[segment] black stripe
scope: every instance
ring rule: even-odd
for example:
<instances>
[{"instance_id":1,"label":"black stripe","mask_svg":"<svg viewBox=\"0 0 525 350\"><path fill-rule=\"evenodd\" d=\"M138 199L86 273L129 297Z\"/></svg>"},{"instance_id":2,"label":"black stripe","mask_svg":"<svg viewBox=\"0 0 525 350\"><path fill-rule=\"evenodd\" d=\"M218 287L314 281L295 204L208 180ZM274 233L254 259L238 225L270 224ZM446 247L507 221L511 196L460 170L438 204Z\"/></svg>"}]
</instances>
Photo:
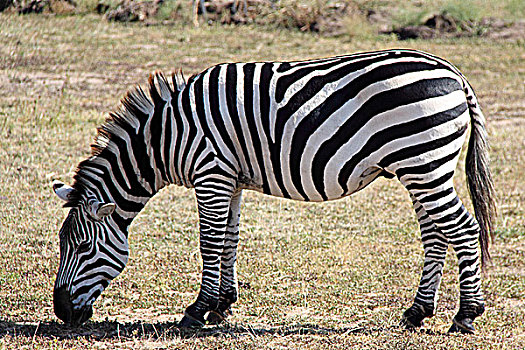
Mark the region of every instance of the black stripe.
<instances>
[{"instance_id":1,"label":"black stripe","mask_svg":"<svg viewBox=\"0 0 525 350\"><path fill-rule=\"evenodd\" d=\"M95 284L86 286L83 286L77 289L73 295L72 294L71 299L75 299L76 297L87 293L98 285L101 285L103 290L104 289L108 286L109 282L109 280L100 280L95 282ZM97 294L96 291L95 294Z\"/></svg>"},{"instance_id":2,"label":"black stripe","mask_svg":"<svg viewBox=\"0 0 525 350\"><path fill-rule=\"evenodd\" d=\"M270 83L273 76L273 64L266 63L262 66L260 75L259 88L260 116L254 116L260 119L263 129L263 131L266 136L267 141L270 146L273 143L270 136L270 106L272 102L270 95Z\"/></svg>"},{"instance_id":3,"label":"black stripe","mask_svg":"<svg viewBox=\"0 0 525 350\"><path fill-rule=\"evenodd\" d=\"M163 100L153 84L150 91L155 91L155 94L151 96L153 97L154 109L150 122L151 146L151 150L155 161L155 165L162 175L164 181L168 181L166 174L166 170L164 162L162 160L162 143L161 145L162 134L165 128L163 121L164 108L166 105L166 101Z\"/></svg>"},{"instance_id":4,"label":"black stripe","mask_svg":"<svg viewBox=\"0 0 525 350\"><path fill-rule=\"evenodd\" d=\"M437 149L452 142L463 134L466 128L446 137L427 142L426 143L407 147L392 153L379 162L380 166L388 166L393 158L392 163L403 159L407 159L423 153ZM450 154L422 165L400 168L396 170L396 176L399 178L408 174L424 174L429 173L453 159L460 153L460 148ZM383 162L386 158L388 161ZM405 155L402 151L406 151Z\"/></svg>"},{"instance_id":5,"label":"black stripe","mask_svg":"<svg viewBox=\"0 0 525 350\"><path fill-rule=\"evenodd\" d=\"M434 193L425 196L425 194L417 195L418 201L423 204L423 203L427 203L436 201L447 196L454 192L453 186L443 190L436 193Z\"/></svg>"},{"instance_id":6,"label":"black stripe","mask_svg":"<svg viewBox=\"0 0 525 350\"><path fill-rule=\"evenodd\" d=\"M238 141L240 145L245 158L244 164L248 167L249 176L251 180L255 174L250 160L249 154L244 136L245 132L240 121L237 106L237 64L228 64L227 69L225 89L228 110L231 121L235 129Z\"/></svg>"},{"instance_id":7,"label":"black stripe","mask_svg":"<svg viewBox=\"0 0 525 350\"><path fill-rule=\"evenodd\" d=\"M196 137L198 131L193 119L190 100L189 96L191 84L192 84L196 77L192 77L182 92L181 102L187 124L188 129L183 131L187 136L186 144L183 145L182 154L178 153L181 160L182 167L181 172L184 176L184 164L188 161L190 152L193 146L193 141ZM191 159L192 165L195 163L196 158ZM201 151L202 149L202 142L199 145ZM193 169L193 166L189 168ZM192 179L186 179L190 181Z\"/></svg>"},{"instance_id":8,"label":"black stripe","mask_svg":"<svg viewBox=\"0 0 525 350\"><path fill-rule=\"evenodd\" d=\"M105 257L101 257L95 261L85 265L78 272L79 276L85 273L86 272L91 271L101 266L108 267L109 267L117 271L122 271L124 267L123 263L121 261L109 260Z\"/></svg>"},{"instance_id":9,"label":"black stripe","mask_svg":"<svg viewBox=\"0 0 525 350\"><path fill-rule=\"evenodd\" d=\"M405 186L409 191L412 190L429 190L437 187L443 184L449 180L453 178L454 173L454 169L439 178L428 182L422 183L414 182L410 182L410 179L406 179L405 182L409 183Z\"/></svg>"},{"instance_id":10,"label":"black stripe","mask_svg":"<svg viewBox=\"0 0 525 350\"><path fill-rule=\"evenodd\" d=\"M178 171L177 177L181 180L183 179L182 169L179 168L178 164L180 159L181 153L182 142L184 126L182 116L181 116L178 104L178 96L171 95L174 102L173 115L176 128L176 133L174 133L174 138L169 142L174 144L173 157L175 163L174 165L176 173Z\"/></svg>"},{"instance_id":11,"label":"black stripe","mask_svg":"<svg viewBox=\"0 0 525 350\"><path fill-rule=\"evenodd\" d=\"M170 147L172 143L174 138L172 128L173 128L172 124L173 122L172 118L173 112L173 100L166 110L166 118L164 126L164 147L162 151L165 162L165 168L167 181L171 182L171 183L175 182L175 178L176 174L171 173L170 161L171 157Z\"/></svg>"}]
</instances>

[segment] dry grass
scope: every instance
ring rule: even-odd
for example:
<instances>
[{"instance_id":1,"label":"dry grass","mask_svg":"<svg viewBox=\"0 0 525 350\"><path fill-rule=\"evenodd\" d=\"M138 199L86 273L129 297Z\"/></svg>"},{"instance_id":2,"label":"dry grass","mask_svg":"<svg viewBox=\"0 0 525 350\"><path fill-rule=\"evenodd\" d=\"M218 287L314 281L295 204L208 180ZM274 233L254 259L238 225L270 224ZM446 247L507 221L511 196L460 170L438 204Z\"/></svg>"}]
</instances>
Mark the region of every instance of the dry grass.
<instances>
[{"instance_id":1,"label":"dry grass","mask_svg":"<svg viewBox=\"0 0 525 350\"><path fill-rule=\"evenodd\" d=\"M185 306L195 298L200 276L196 226L197 216L191 191L170 186L153 199L131 227L131 258L127 268L97 301L93 321L78 329L69 329L58 323L52 312L52 285L58 262L58 228L66 213L49 188L52 177L68 181L76 164L89 154L89 144L105 114L134 83L145 83L148 73L158 69L168 72L182 66L187 76L215 63L227 61L300 59L399 46L400 42L372 39L348 42L342 38L325 38L297 32L263 30L250 27L203 27L125 25L102 22L96 17L0 16L0 257L0 348L229 348L319 348L512 349L525 347L525 238L525 176L522 169L525 161L524 48L519 45L474 39L402 42L404 46L430 51L456 63L475 87L489 121L493 163L500 213L497 238L493 248L493 267L488 270L484 283L488 306L486 314L477 321L478 333L475 337L445 335L458 303L457 266L453 254L449 252L436 317L430 319L422 332L409 333L395 328L402 312L411 303L418 281L423 257L417 227L406 192L396 181L381 180L348 199L322 204L307 204L276 199L249 192L244 196L239 257L239 277L245 285L229 326L209 329L190 339L181 338L173 329ZM467 199L463 170L455 177L462 198Z\"/></svg>"}]
</instances>

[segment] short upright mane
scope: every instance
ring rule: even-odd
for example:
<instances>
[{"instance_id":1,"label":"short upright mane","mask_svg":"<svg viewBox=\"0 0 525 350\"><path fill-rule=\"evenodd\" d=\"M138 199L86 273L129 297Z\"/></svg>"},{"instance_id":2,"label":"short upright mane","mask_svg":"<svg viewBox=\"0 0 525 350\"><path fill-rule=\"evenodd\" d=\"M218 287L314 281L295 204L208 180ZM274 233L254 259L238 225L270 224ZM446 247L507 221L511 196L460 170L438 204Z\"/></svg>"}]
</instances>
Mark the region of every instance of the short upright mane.
<instances>
[{"instance_id":1,"label":"short upright mane","mask_svg":"<svg viewBox=\"0 0 525 350\"><path fill-rule=\"evenodd\" d=\"M79 163L75 173L73 186L74 190L69 196L69 200L65 206L69 207L78 205L87 186L87 181L84 175L89 168L96 163L96 157L100 155L111 145L113 137L119 130L132 128L137 130L152 114L156 105L163 103L170 98L175 99L178 94L185 88L186 82L181 70L176 71L178 72L171 74L171 82L160 72L156 72L149 76L146 92L142 86L138 85L127 92L120 102L119 106L111 112L105 122L97 128L97 134L91 147L91 157Z\"/></svg>"}]
</instances>

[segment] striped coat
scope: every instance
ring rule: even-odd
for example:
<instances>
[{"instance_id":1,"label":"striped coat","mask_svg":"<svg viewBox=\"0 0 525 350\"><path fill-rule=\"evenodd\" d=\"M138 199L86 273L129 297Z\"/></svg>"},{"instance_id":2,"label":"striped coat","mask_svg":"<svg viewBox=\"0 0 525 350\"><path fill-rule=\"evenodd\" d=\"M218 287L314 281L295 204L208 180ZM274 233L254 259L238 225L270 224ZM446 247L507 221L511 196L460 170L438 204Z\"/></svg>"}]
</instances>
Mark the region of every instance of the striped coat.
<instances>
[{"instance_id":1,"label":"striped coat","mask_svg":"<svg viewBox=\"0 0 525 350\"><path fill-rule=\"evenodd\" d=\"M231 63L214 66L184 81L181 74L174 75L170 83L160 72L150 78L149 95L140 87L128 93L121 106L99 130L92 157L79 164L73 188L57 182L55 190L77 214L62 229L71 231L72 222L89 217L101 226L100 232L111 231L96 243L110 245L112 241L127 242L127 227L149 199L162 187L172 183L195 188L200 218L200 240L203 269L201 290L196 302L187 308L180 327L202 326L207 321L218 322L228 316L231 304L237 300L236 253L242 189L249 189L276 196L305 201L323 201L341 198L362 189L379 176L397 177L410 193L420 225L425 252L425 264L421 281L414 303L402 317L406 327L419 327L424 317L433 315L446 249L452 243L460 260L461 305L451 330L473 332L472 320L484 311L480 285L478 239L481 243L482 259L488 259L488 244L494 212L493 190L488 165L484 119L471 86L457 69L444 60L422 52L407 50L388 50L307 61L284 62ZM75 316L75 306L85 311L120 269L114 268L100 283L83 286L82 296L71 295L75 281L96 274L88 268L67 269L68 259L62 257L63 272L55 286L55 307L58 316L69 322L82 322L88 313ZM452 179L469 124L472 124L466 169L477 221L468 213L454 190ZM123 268L128 256L120 251L102 258L92 254L86 266L113 261ZM88 241L93 234L87 226L79 230ZM69 246L79 245L78 239L69 241Z\"/></svg>"}]
</instances>

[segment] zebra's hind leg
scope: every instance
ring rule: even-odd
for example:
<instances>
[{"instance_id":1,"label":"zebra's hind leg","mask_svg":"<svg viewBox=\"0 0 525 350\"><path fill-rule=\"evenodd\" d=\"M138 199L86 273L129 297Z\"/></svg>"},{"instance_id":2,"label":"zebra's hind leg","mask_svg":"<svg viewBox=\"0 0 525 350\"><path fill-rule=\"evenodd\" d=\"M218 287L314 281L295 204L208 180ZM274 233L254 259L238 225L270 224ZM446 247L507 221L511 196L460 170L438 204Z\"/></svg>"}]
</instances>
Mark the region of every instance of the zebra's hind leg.
<instances>
[{"instance_id":1,"label":"zebra's hind leg","mask_svg":"<svg viewBox=\"0 0 525 350\"><path fill-rule=\"evenodd\" d=\"M236 270L237 251L237 247L239 239L239 224L240 216L241 196L242 192L238 191L232 197L225 236L223 253L221 259L221 280L219 292L219 300L217 308L209 313L207 318L208 324L221 324L227 317L231 315L231 305L237 301L238 295L238 286Z\"/></svg>"},{"instance_id":2,"label":"zebra's hind leg","mask_svg":"<svg viewBox=\"0 0 525 350\"><path fill-rule=\"evenodd\" d=\"M403 313L402 324L408 329L421 327L423 323L424 318L433 316L434 314L438 291L440 283L448 245L448 240L439 230L430 218L423 207L412 194L411 196L415 212L418 218L424 249L424 265L419 287L413 305Z\"/></svg>"},{"instance_id":3,"label":"zebra's hind leg","mask_svg":"<svg viewBox=\"0 0 525 350\"><path fill-rule=\"evenodd\" d=\"M484 312L484 302L481 290L480 261L478 249L478 242L480 231L478 224L466 209L457 195L451 179L443 183L437 178L432 184L441 183L430 190L418 188L419 184L411 184L402 178L400 179L414 197L422 206L436 227L447 239L454 249L458 258L460 287L460 305L459 310L453 321L450 332L474 333L473 320Z\"/></svg>"},{"instance_id":4,"label":"zebra's hind leg","mask_svg":"<svg viewBox=\"0 0 525 350\"><path fill-rule=\"evenodd\" d=\"M458 198L458 202L461 204L458 210L458 225L450 230L447 234L458 257L460 288L460 305L459 310L453 320L453 323L448 332L474 333L474 329L473 322L475 318L482 315L485 310L485 304L481 289L480 260L478 249L478 241L480 233L480 229L478 223L466 209Z\"/></svg>"}]
</instances>

